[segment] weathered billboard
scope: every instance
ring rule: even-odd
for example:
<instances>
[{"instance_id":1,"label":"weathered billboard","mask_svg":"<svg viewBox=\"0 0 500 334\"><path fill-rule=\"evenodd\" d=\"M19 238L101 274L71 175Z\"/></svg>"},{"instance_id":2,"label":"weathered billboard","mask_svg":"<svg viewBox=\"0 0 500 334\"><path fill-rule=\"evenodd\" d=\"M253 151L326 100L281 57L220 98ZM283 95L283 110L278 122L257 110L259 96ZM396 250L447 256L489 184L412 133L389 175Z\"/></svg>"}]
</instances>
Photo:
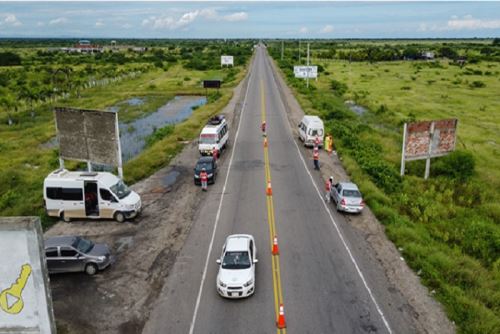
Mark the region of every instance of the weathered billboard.
<instances>
[{"instance_id":1,"label":"weathered billboard","mask_svg":"<svg viewBox=\"0 0 500 334\"><path fill-rule=\"evenodd\" d=\"M38 217L14 217L12 218L0 218L0 333L40 333L44 334L55 333L55 326L46 264L44 255L43 242L43 236Z\"/></svg>"},{"instance_id":2,"label":"weathered billboard","mask_svg":"<svg viewBox=\"0 0 500 334\"><path fill-rule=\"evenodd\" d=\"M441 156L455 150L457 119L447 119L445 120L416 122L407 124L404 147L404 152L405 160L412 160L423 159Z\"/></svg>"},{"instance_id":3,"label":"weathered billboard","mask_svg":"<svg viewBox=\"0 0 500 334\"><path fill-rule=\"evenodd\" d=\"M117 123L117 113L105 111L76 109L70 108L55 108L55 113L57 133L59 143L60 157L64 159L93 162L94 163L115 166L121 165L119 141L119 133Z\"/></svg>"},{"instance_id":4,"label":"weathered billboard","mask_svg":"<svg viewBox=\"0 0 500 334\"><path fill-rule=\"evenodd\" d=\"M445 155L455 150L456 140L456 136L458 119L446 119L444 120L415 122L404 125L403 143L401 163L401 175L404 175L405 161L417 160L422 159L426 159L425 179L429 177L430 159L436 157Z\"/></svg>"}]
</instances>

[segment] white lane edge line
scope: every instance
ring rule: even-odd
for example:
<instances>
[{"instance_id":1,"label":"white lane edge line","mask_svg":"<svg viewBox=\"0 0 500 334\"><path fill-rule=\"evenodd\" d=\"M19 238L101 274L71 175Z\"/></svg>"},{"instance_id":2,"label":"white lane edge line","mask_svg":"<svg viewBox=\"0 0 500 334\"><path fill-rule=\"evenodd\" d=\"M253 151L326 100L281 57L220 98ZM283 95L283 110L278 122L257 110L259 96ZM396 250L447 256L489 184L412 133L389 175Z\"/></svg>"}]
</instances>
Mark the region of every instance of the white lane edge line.
<instances>
[{"instance_id":1,"label":"white lane edge line","mask_svg":"<svg viewBox=\"0 0 500 334\"><path fill-rule=\"evenodd\" d=\"M306 163L298 146L296 141L293 137L293 131L292 134L292 140L296 147L298 152L299 156L303 163L303 165L310 178L313 185L316 190L319 197L323 205L329 216L332 223L340 238L344 247L348 253L352 263L354 264L355 268L363 283L383 322L388 332L392 334L392 331L388 323L371 290L367 283L365 278L354 257L342 234L329 209L325 201L323 196L319 190L316 184L312 175L307 167ZM273 74L273 80L276 87L278 90L278 86L276 82L276 79ZM286 114L286 109L280 96L281 103ZM270 65L267 66L271 67Z\"/></svg>"},{"instance_id":2,"label":"white lane edge line","mask_svg":"<svg viewBox=\"0 0 500 334\"><path fill-rule=\"evenodd\" d=\"M248 79L248 82L244 99L237 130L235 136L234 145L229 162L228 171L225 180L216 216L212 234L204 267L196 302L194 311L192 319L190 325L189 334L193 334L202 293L208 267L208 265L211 255L217 227L220 217L221 210L225 192L227 184L231 169L233 159L236 149L236 145L242 120L246 105L247 98L252 76L253 73L250 71Z\"/></svg>"}]
</instances>

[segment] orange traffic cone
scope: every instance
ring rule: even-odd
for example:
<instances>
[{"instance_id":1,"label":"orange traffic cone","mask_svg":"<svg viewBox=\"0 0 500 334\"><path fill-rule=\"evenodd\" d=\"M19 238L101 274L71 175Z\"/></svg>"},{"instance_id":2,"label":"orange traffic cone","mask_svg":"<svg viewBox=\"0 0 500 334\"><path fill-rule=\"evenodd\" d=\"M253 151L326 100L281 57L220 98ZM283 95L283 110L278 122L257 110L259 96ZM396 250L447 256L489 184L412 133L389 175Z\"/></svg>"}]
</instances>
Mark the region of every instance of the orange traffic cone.
<instances>
[{"instance_id":1,"label":"orange traffic cone","mask_svg":"<svg viewBox=\"0 0 500 334\"><path fill-rule=\"evenodd\" d=\"M271 182L269 180L268 182L266 192L267 196L271 196L272 194Z\"/></svg>"},{"instance_id":2,"label":"orange traffic cone","mask_svg":"<svg viewBox=\"0 0 500 334\"><path fill-rule=\"evenodd\" d=\"M275 255L279 255L278 241L277 236L274 236L272 251L272 254Z\"/></svg>"},{"instance_id":3,"label":"orange traffic cone","mask_svg":"<svg viewBox=\"0 0 500 334\"><path fill-rule=\"evenodd\" d=\"M279 307L279 314L278 319L276 323L277 324L277 328L281 329L286 328L286 324L284 312L284 307L282 303L281 303Z\"/></svg>"},{"instance_id":4,"label":"orange traffic cone","mask_svg":"<svg viewBox=\"0 0 500 334\"><path fill-rule=\"evenodd\" d=\"M265 148L268 147L268 142L266 136L264 139L264 146Z\"/></svg>"}]
</instances>

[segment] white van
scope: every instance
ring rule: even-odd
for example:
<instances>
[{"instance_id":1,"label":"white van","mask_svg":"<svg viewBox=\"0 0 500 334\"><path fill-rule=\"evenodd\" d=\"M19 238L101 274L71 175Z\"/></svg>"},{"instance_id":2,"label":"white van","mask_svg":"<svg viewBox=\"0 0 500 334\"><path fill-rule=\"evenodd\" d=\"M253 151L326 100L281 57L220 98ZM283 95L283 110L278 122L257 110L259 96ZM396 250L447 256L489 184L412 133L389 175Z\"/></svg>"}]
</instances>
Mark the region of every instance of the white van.
<instances>
[{"instance_id":1,"label":"white van","mask_svg":"<svg viewBox=\"0 0 500 334\"><path fill-rule=\"evenodd\" d=\"M199 139L199 143L198 147L201 155L209 155L213 154L214 148L217 148L219 153L227 146L229 138L229 132L227 123L225 118L221 115L213 117L202 130Z\"/></svg>"},{"instance_id":2,"label":"white van","mask_svg":"<svg viewBox=\"0 0 500 334\"><path fill-rule=\"evenodd\" d=\"M303 141L305 146L314 146L314 144L316 137L319 137L319 146L321 147L323 146L324 130L324 126L322 120L317 116L305 115L302 120L298 125L299 131L299 139Z\"/></svg>"},{"instance_id":3,"label":"white van","mask_svg":"<svg viewBox=\"0 0 500 334\"><path fill-rule=\"evenodd\" d=\"M141 200L139 195L135 192L129 189L119 177L107 172L74 172L63 169L60 169L53 172L46 177L44 181L44 199L46 211L49 216L60 217L66 222L73 218L91 218L95 219L110 218L120 222L136 217L141 209Z\"/></svg>"}]
</instances>

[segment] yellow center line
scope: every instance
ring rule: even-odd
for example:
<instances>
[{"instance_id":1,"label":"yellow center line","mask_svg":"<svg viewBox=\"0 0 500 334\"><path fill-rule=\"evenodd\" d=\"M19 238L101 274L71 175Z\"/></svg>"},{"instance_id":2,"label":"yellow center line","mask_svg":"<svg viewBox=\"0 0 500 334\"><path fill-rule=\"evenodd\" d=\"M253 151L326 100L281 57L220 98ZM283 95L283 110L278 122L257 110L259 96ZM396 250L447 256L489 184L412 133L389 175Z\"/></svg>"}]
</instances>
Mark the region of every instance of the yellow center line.
<instances>
[{"instance_id":1,"label":"yellow center line","mask_svg":"<svg viewBox=\"0 0 500 334\"><path fill-rule=\"evenodd\" d=\"M275 256L271 255L272 263L273 286L276 320L279 316L279 305L283 303L283 297L281 284L279 256ZM268 221L270 237L270 250L272 250L274 238L276 235L274 208L272 195L268 196L266 194L266 199L268 215ZM271 180L271 173L269 159L269 152L268 147L264 147L264 154L266 186ZM266 121L266 110L265 105L264 84L262 78L260 82L261 98L261 118L262 122ZM277 329L277 334L286 334L286 329Z\"/></svg>"}]
</instances>

